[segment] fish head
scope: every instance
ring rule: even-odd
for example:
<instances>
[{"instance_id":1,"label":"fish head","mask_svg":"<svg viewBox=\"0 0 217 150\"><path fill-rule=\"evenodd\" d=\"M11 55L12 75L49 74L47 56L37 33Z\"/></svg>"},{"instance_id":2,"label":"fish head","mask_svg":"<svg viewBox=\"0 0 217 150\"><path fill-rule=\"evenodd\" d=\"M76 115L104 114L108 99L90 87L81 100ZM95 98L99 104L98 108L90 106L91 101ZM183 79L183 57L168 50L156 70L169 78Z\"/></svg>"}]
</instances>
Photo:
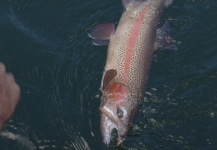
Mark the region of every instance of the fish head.
<instances>
[{"instance_id":1,"label":"fish head","mask_svg":"<svg viewBox=\"0 0 217 150\"><path fill-rule=\"evenodd\" d=\"M129 90L126 86L121 83L113 83L105 90L103 94L102 101L100 109L101 113L101 120L100 124L103 141L107 146L110 143L112 131L116 128L118 135L118 145L123 141L131 125L134 112L135 108L135 106L133 106L131 102L132 102L129 98Z\"/></svg>"}]
</instances>

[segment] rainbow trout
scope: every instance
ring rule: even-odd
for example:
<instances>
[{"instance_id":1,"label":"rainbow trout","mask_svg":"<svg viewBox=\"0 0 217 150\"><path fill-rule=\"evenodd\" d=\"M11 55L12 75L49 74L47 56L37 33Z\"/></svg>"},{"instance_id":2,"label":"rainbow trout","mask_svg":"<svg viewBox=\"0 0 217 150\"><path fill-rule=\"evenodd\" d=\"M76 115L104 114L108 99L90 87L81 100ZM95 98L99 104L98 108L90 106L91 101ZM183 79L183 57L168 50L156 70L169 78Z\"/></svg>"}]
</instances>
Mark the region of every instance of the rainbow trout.
<instances>
[{"instance_id":1,"label":"rainbow trout","mask_svg":"<svg viewBox=\"0 0 217 150\"><path fill-rule=\"evenodd\" d=\"M101 113L101 130L103 141L106 145L110 143L112 130L116 129L118 133L118 144L123 141L132 123L135 114L142 99L145 87L146 86L153 53L154 53L158 44L156 43L157 37L157 30L156 26L158 25L160 17L165 8L169 6L172 2L172 0L122 0L125 8L117 27L116 31L113 23L106 23L95 26L89 35L92 38L95 45L102 45L109 44L108 48L106 64L104 70L101 85L102 96L100 109Z\"/></svg>"}]
</instances>

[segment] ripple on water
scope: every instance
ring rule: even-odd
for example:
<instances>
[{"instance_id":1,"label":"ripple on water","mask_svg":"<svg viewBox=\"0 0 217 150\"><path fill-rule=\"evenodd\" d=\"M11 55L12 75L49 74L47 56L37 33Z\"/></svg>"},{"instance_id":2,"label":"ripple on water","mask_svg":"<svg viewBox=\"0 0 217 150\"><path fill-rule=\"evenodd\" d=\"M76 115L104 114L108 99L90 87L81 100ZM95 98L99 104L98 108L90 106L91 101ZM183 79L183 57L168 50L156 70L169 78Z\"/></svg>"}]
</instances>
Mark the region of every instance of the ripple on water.
<instances>
[{"instance_id":1,"label":"ripple on water","mask_svg":"<svg viewBox=\"0 0 217 150\"><path fill-rule=\"evenodd\" d=\"M36 141L37 139L35 135L30 135L29 130L30 129L26 129L26 128L23 124L19 123L20 124L14 124L12 119L9 123L5 125L4 129L0 134L0 149L4 150L5 149L28 150L33 150L37 149L37 145Z\"/></svg>"}]
</instances>

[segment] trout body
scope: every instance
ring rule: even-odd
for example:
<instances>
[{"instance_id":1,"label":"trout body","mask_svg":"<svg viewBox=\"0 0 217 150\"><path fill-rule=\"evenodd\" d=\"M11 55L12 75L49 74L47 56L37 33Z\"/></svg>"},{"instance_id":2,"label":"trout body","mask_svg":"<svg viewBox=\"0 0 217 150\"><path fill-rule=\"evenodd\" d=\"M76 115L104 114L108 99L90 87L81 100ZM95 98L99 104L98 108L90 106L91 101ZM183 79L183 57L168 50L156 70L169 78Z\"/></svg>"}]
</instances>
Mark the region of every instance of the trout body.
<instances>
[{"instance_id":1,"label":"trout body","mask_svg":"<svg viewBox=\"0 0 217 150\"><path fill-rule=\"evenodd\" d=\"M141 101L146 84L153 54L156 47L156 40L157 30L156 26L159 22L159 19L163 11L172 1L164 0L122 0L126 10L122 15L115 32L111 26L103 28L107 34L110 30L111 35L103 39L109 39L109 44L106 63L101 84L101 90L103 94L100 108L101 112L101 131L104 143L109 145L111 137L111 133L114 128L118 130L118 141L121 142L125 137L132 122L134 115L137 110L138 106Z\"/></svg>"}]
</instances>

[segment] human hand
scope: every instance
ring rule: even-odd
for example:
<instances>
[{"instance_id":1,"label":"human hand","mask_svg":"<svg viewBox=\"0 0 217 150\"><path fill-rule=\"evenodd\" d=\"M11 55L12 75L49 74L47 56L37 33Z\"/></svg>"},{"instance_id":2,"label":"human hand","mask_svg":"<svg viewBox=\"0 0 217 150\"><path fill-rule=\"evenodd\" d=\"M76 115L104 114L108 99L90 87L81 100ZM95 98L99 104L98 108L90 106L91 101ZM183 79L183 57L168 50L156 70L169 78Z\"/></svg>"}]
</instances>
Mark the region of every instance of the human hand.
<instances>
[{"instance_id":1,"label":"human hand","mask_svg":"<svg viewBox=\"0 0 217 150\"><path fill-rule=\"evenodd\" d=\"M14 111L15 108L19 100L20 96L20 88L16 83L12 74L6 72L5 66L4 64L0 62L0 130L1 130L4 124L10 117Z\"/></svg>"}]
</instances>

